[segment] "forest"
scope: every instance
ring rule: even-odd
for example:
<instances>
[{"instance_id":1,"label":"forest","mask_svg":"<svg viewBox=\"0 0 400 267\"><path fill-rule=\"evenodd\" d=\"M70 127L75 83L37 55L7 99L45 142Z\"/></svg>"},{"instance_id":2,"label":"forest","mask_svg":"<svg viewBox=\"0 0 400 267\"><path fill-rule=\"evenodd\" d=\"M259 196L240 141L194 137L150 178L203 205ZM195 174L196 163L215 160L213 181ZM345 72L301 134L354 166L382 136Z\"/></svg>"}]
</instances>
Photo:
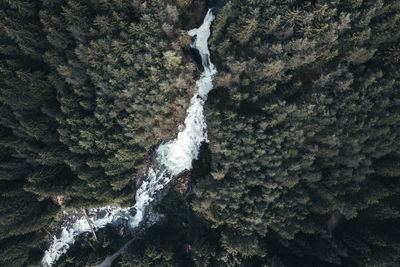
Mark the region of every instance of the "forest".
<instances>
[{"instance_id":1,"label":"forest","mask_svg":"<svg viewBox=\"0 0 400 267\"><path fill-rule=\"evenodd\" d=\"M131 205L147 155L161 142L173 139L179 132L202 68L190 47L191 40L187 30L200 26L208 8L219 5L208 42L212 61L218 70L205 107L209 143L204 144L191 170L177 177L172 189L155 209L165 218L137 237L111 266L194 266L198 267L241 266L256 267L339 266L400 267L400 0L239 0L217 1L195 0L0 0L0 266L38 266L59 221L65 212L108 205L127 207ZM79 236L73 247L54 266L96 266L133 237L118 234L118 229L107 227L98 231L96 238L90 233Z\"/></svg>"}]
</instances>

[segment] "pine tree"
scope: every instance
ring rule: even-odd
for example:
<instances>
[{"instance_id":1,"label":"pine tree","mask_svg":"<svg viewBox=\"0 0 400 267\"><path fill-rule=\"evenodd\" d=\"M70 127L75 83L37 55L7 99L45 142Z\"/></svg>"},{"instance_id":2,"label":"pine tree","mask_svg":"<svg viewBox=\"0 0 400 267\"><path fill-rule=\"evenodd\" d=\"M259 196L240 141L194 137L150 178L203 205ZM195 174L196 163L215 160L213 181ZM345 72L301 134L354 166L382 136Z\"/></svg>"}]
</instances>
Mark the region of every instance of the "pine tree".
<instances>
[{"instance_id":1,"label":"pine tree","mask_svg":"<svg viewBox=\"0 0 400 267\"><path fill-rule=\"evenodd\" d=\"M291 256L281 260L290 265L304 257L303 261L362 266L369 264L397 265L396 245L384 249L375 241L368 241L369 251L376 249L388 255L359 252L338 233L342 231L356 240L362 237L346 227L353 223L362 229L370 229L361 218L364 211L379 203L397 199L396 186L387 184L385 176L395 175L398 146L398 115L395 100L398 96L398 71L394 69L394 60L382 56L387 47L398 41L398 20L391 20L398 12L398 4L371 1L319 3L292 1L237 1L228 3L217 17L211 42L211 52L220 71L209 99L206 112L210 140L211 162L210 175L199 181L196 197L192 204L193 209L201 213L218 228L237 233L244 239L254 235L252 245L259 243L260 247L249 251L262 258L269 250L280 258L285 247ZM242 265L241 261L250 254L245 241L225 241L226 261L232 265ZM341 216L337 235L332 236L326 222L336 213ZM398 219L396 209L392 210L394 218L380 223L388 226ZM368 263L370 257L374 257L374 262ZM386 239L377 231L379 238Z\"/></svg>"}]
</instances>

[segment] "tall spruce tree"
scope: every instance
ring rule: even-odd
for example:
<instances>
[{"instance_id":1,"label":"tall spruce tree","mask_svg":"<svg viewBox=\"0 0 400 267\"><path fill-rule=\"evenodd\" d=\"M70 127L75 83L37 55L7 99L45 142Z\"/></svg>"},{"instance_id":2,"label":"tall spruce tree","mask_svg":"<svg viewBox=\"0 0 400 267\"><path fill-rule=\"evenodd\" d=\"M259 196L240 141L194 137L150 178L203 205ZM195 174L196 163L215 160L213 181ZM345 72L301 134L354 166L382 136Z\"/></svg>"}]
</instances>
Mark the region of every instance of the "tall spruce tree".
<instances>
[{"instance_id":1,"label":"tall spruce tree","mask_svg":"<svg viewBox=\"0 0 400 267\"><path fill-rule=\"evenodd\" d=\"M187 60L184 50L189 46L189 39L186 32L182 31L179 19L180 11L176 6L160 1L143 2L139 1L120 2L84 3L80 1L43 1L43 9L40 16L49 40L53 46L46 54L46 60L52 68L51 79L57 91L62 113L58 116L60 141L68 147L70 153L66 161L69 166L81 181L73 186L72 199L68 204L76 206L80 203L98 205L110 203L127 205L131 202L136 172L141 168L143 156L160 140L170 139L175 136L179 124L183 122L185 111L194 87L194 79L195 65Z\"/></svg>"},{"instance_id":2,"label":"tall spruce tree","mask_svg":"<svg viewBox=\"0 0 400 267\"><path fill-rule=\"evenodd\" d=\"M218 16L213 31L211 50L220 71L214 90L209 98L207 110L211 156L211 173L200 182L192 208L202 214L222 231L223 246L234 261L222 258L223 265L241 265L244 258L276 253L288 266L315 264L344 264L348 266L395 266L399 264L398 233L399 212L397 203L399 199L398 169L399 161L399 72L396 66L398 59L388 51L397 51L399 35L399 1L332 1L328 3L317 1L230 1ZM372 211L383 211L387 216L380 217ZM391 229L392 235L388 235L384 229Z\"/></svg>"},{"instance_id":3,"label":"tall spruce tree","mask_svg":"<svg viewBox=\"0 0 400 267\"><path fill-rule=\"evenodd\" d=\"M156 210L168 216L162 224L153 227L113 264L120 266L303 266L395 266L400 265L399 196L400 154L399 125L400 1L344 0L324 1L276 0L238 0L228 1L213 23L210 43L212 58L219 71L206 107L206 113L210 144L191 174L196 183L194 200L171 193ZM0 5L0 214L0 266L25 266L40 261L42 244L62 210L110 204L126 206L132 202L137 171L144 166L143 156L160 141L175 137L182 122L199 73L188 52L190 41L186 31L200 24L208 1L175 0L155 1L1 0ZM115 232L108 228L98 232L99 242L89 247L89 236L81 236L75 246L57 263L61 266L96 265L108 254L115 252L126 240L117 237ZM201 220L187 205L191 201L190 207L208 221Z\"/></svg>"},{"instance_id":4,"label":"tall spruce tree","mask_svg":"<svg viewBox=\"0 0 400 267\"><path fill-rule=\"evenodd\" d=\"M40 241L45 239L47 228L54 222L62 205L62 210L103 205L130 205L133 199L136 171L142 167L142 158L159 140L167 140L175 136L179 125L183 122L185 111L194 88L194 79L197 68L187 57L190 40L183 28L181 17L186 16L186 21L192 25L198 21L188 19L189 7L205 5L201 2L194 4L183 1L172 2L156 1L103 1L99 2L63 1L0 1L0 56L0 127L1 163L0 167L1 213L4 219L1 223L1 265L18 267L41 257L37 252ZM36 249L32 256L30 251L32 247Z\"/></svg>"}]
</instances>

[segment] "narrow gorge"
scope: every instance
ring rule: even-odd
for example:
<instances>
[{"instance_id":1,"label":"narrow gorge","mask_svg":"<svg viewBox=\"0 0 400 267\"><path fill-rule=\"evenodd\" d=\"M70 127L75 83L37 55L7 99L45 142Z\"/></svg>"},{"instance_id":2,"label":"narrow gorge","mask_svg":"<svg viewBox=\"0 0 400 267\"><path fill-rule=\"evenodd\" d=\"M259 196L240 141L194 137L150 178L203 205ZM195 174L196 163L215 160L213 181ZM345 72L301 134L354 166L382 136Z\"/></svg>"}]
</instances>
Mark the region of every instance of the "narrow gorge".
<instances>
[{"instance_id":1,"label":"narrow gorge","mask_svg":"<svg viewBox=\"0 0 400 267\"><path fill-rule=\"evenodd\" d=\"M90 219L93 229L97 230L110 225L117 226L125 223L133 235L153 214L153 207L166 195L173 179L183 172L192 168L192 161L198 159L200 147L204 142L208 142L207 135L207 127L203 112L203 107L207 99L207 95L213 88L212 80L217 71L211 60L207 42L210 35L211 24L215 17L211 9L209 9L200 27L189 31L191 39L191 47L199 52L204 70L196 84L196 91L190 102L183 128L178 134L176 139L160 144L152 156L154 160L146 168L140 180L135 199L134 207L124 208L110 206L88 209L86 218L83 211L79 210L69 214L65 213L62 220L58 224L57 234L53 238L41 261L41 266L52 266L74 243L77 236L91 231Z\"/></svg>"}]
</instances>

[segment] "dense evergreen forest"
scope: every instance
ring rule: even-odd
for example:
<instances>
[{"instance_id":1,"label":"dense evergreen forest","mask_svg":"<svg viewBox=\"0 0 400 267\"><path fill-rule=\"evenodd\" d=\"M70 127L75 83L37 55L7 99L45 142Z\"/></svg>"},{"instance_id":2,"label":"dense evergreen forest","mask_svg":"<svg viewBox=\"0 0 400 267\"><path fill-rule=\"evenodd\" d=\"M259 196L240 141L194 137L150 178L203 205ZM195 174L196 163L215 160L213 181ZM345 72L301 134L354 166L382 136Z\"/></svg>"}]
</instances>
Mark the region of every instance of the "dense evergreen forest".
<instances>
[{"instance_id":1,"label":"dense evergreen forest","mask_svg":"<svg viewBox=\"0 0 400 267\"><path fill-rule=\"evenodd\" d=\"M219 72L206 104L206 114L209 140L190 173L178 178L177 184L156 209L166 217L161 223L151 227L114 262L113 266L374 266L400 266L400 0L334 0L330 1L270 0L231 0L217 13L209 42L212 59ZM129 206L135 193L137 176L146 163L144 158L157 143L175 137L183 120L201 70L190 51L189 29L199 26L208 6L216 2L201 0L0 0L0 266L31 266L39 263L56 223L64 211L108 205ZM109 227L98 231L96 243L92 234L82 235L71 250L58 261L57 266L96 266L132 237L119 235L116 230Z\"/></svg>"}]
</instances>

